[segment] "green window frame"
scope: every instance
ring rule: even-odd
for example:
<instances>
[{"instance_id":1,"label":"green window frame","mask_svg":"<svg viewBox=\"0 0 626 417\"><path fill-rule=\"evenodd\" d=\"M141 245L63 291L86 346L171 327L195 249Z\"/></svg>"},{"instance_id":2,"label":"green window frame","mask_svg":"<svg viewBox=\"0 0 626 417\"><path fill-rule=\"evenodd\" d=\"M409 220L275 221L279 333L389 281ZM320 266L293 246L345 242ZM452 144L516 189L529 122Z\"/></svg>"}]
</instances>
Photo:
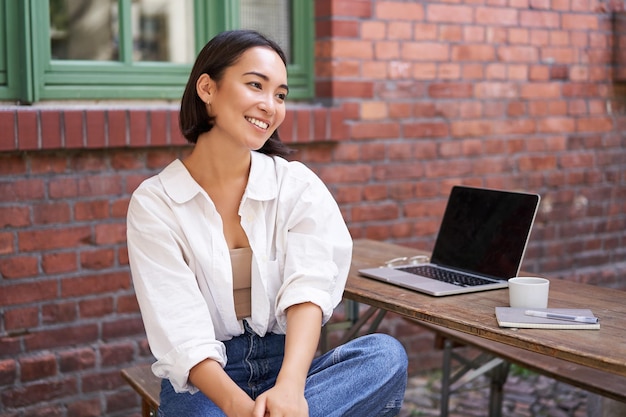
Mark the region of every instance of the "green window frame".
<instances>
[{"instance_id":1,"label":"green window frame","mask_svg":"<svg viewBox=\"0 0 626 417\"><path fill-rule=\"evenodd\" d=\"M0 99L11 98L17 98L19 95L18 88L19 80L17 77L18 73L14 70L10 70L11 64L19 60L18 55L20 51L14 40L17 38L18 34L19 25L14 22L10 24L12 20L10 16L17 16L18 12L18 3L14 1L0 0Z\"/></svg>"},{"instance_id":2,"label":"green window frame","mask_svg":"<svg viewBox=\"0 0 626 417\"><path fill-rule=\"evenodd\" d=\"M82 100L101 99L155 99L176 100L180 98L192 65L155 62L132 62L132 54L131 23L129 12L132 0L118 0L120 13L120 60L115 62L58 60L51 59L49 9L49 0L0 0L0 33L4 33L5 42L0 42L0 99L16 100L22 103L31 103L43 100L55 100L74 99ZM313 97L313 47L314 39L313 0L292 0L292 62L288 66L290 90L290 99L305 100ZM210 38L221 31L239 27L239 1L205 0L194 0L195 47L198 52Z\"/></svg>"},{"instance_id":3,"label":"green window frame","mask_svg":"<svg viewBox=\"0 0 626 417\"><path fill-rule=\"evenodd\" d=\"M6 41L8 37L7 30L5 22L6 18L6 13L5 6L3 0L0 0L0 94L7 94L8 81L7 68L7 62L8 58L7 53L7 43Z\"/></svg>"}]
</instances>

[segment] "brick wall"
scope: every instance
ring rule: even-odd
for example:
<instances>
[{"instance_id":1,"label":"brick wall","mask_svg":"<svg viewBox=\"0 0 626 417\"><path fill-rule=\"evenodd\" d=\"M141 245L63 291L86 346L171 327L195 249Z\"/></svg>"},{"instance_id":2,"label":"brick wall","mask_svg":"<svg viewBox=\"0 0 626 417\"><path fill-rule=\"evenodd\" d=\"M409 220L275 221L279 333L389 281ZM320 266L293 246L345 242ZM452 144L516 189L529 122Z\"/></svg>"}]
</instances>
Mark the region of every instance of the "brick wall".
<instances>
[{"instance_id":1,"label":"brick wall","mask_svg":"<svg viewBox=\"0 0 626 417\"><path fill-rule=\"evenodd\" d=\"M321 176L333 187L349 222L354 236L390 240L430 250L450 186L457 183L540 192L543 199L524 269L556 277L622 288L626 286L619 278L624 272L625 180L626 176L624 90L623 80L614 81L614 62L624 62L625 42L614 44L615 21L624 20L617 3L520 1L463 2L459 3L343 1L318 3L318 94L351 109L346 121L349 140L337 144L328 160L312 154Z\"/></svg>"},{"instance_id":2,"label":"brick wall","mask_svg":"<svg viewBox=\"0 0 626 417\"><path fill-rule=\"evenodd\" d=\"M297 157L319 173L338 200L354 237L382 239L430 251L450 186L457 183L534 191L543 197L524 265L525 270L552 277L626 290L626 147L623 79L614 79L614 62L626 62L613 41L613 3L527 0L443 2L316 1L316 104L294 103L280 134L299 150ZM188 151L177 130L176 105L71 105L60 102L23 107L6 104L0 110L0 416L126 416L138 412L138 399L119 377L120 367L151 360L128 273L124 234L125 212L130 194L140 181ZM413 371L437 365L431 334L392 316L384 321L383 328L401 339L409 351Z\"/></svg>"}]
</instances>

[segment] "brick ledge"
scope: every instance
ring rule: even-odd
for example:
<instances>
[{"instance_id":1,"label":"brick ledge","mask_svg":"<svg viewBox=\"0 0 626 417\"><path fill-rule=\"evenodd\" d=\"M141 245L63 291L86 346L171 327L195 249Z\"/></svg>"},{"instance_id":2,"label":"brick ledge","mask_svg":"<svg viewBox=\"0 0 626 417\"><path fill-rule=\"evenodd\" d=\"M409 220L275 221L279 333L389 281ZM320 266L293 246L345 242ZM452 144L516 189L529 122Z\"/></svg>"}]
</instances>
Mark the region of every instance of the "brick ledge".
<instances>
[{"instance_id":1,"label":"brick ledge","mask_svg":"<svg viewBox=\"0 0 626 417\"><path fill-rule=\"evenodd\" d=\"M104 148L160 146L183 146L187 143L178 129L178 105L129 105L129 106L113 105L105 107L94 105L81 106L76 104L69 104L65 106L0 106L0 130L2 137L0 144L0 152L83 148L94 149ZM288 108L287 115L280 129L281 139L288 144L338 141L346 139L348 130L344 119L353 116L346 106L330 107L297 104Z\"/></svg>"}]
</instances>

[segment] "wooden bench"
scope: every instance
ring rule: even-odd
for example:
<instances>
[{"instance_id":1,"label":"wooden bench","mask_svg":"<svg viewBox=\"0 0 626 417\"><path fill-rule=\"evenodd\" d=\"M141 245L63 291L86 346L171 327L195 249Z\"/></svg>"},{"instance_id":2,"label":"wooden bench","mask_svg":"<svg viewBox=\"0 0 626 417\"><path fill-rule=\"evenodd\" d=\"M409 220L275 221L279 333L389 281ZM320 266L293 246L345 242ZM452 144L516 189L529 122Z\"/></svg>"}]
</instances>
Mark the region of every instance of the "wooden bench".
<instances>
[{"instance_id":1,"label":"wooden bench","mask_svg":"<svg viewBox=\"0 0 626 417\"><path fill-rule=\"evenodd\" d=\"M626 402L626 377L620 376L573 363L568 361L533 352L465 333L424 322L410 320L415 323L436 333L436 345L444 350L442 369L441 417L447 417L449 395L466 382L482 374L488 375L491 381L490 416L501 416L503 389L511 363L593 393L622 402ZM454 353L454 349L467 346L475 348L484 353L478 357L469 359ZM463 366L452 376L452 359L457 359Z\"/></svg>"},{"instance_id":2,"label":"wooden bench","mask_svg":"<svg viewBox=\"0 0 626 417\"><path fill-rule=\"evenodd\" d=\"M135 391L140 395L141 399L142 417L156 417L159 404L161 385L161 380L152 373L150 365L146 364L124 369L120 372L122 376Z\"/></svg>"}]
</instances>

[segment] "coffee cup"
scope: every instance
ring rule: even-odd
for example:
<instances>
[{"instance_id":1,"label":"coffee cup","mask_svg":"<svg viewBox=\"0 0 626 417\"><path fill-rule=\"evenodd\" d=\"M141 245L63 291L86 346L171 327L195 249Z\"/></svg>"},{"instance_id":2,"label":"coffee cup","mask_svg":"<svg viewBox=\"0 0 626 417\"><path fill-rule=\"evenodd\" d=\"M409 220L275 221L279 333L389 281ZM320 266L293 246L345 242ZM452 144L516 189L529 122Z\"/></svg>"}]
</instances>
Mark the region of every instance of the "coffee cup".
<instances>
[{"instance_id":1,"label":"coffee cup","mask_svg":"<svg viewBox=\"0 0 626 417\"><path fill-rule=\"evenodd\" d=\"M548 279L537 277L515 277L508 280L509 298L510 306L518 308L547 308L548 303L549 283Z\"/></svg>"}]
</instances>

